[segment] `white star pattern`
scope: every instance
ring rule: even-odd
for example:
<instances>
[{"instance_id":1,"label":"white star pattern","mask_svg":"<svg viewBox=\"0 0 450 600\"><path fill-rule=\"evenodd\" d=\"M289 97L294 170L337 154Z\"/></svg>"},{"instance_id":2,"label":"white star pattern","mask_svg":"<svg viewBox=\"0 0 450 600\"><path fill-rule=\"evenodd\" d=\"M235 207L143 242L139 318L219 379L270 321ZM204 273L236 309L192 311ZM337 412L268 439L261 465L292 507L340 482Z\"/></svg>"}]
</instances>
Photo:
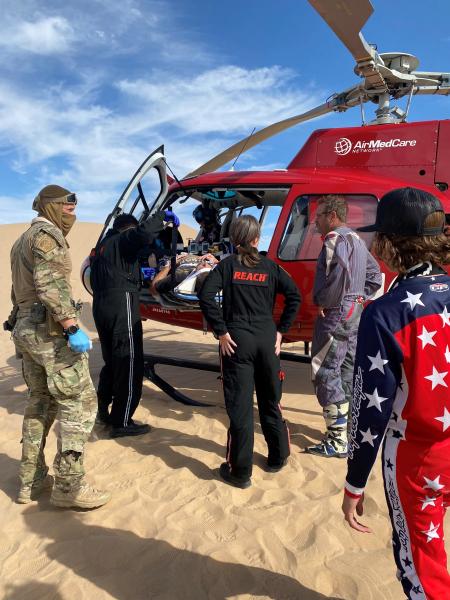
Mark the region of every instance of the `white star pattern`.
<instances>
[{"instance_id":1,"label":"white star pattern","mask_svg":"<svg viewBox=\"0 0 450 600\"><path fill-rule=\"evenodd\" d=\"M440 475L439 475L433 480L432 480L424 476L423 478L425 479L426 483L427 484L423 486L424 490L425 488L429 488L433 490L434 491L438 491L446 486L442 485L444 484L440 484Z\"/></svg>"},{"instance_id":2,"label":"white star pattern","mask_svg":"<svg viewBox=\"0 0 450 600\"><path fill-rule=\"evenodd\" d=\"M427 543L431 541L433 539L440 539L440 537L437 532L439 525L434 525L434 523L430 522L429 530L427 531L422 531L427 537Z\"/></svg>"},{"instance_id":3,"label":"white star pattern","mask_svg":"<svg viewBox=\"0 0 450 600\"><path fill-rule=\"evenodd\" d=\"M389 361L381 358L381 354L379 350L377 354L375 357L369 356L366 357L371 361L371 365L369 371L371 371L377 369L382 373L384 374L384 365L388 363Z\"/></svg>"},{"instance_id":4,"label":"white star pattern","mask_svg":"<svg viewBox=\"0 0 450 600\"><path fill-rule=\"evenodd\" d=\"M426 496L424 500L422 500L422 506L421 510L423 510L428 506L432 506L436 507L435 502L437 498L431 497Z\"/></svg>"},{"instance_id":5,"label":"white star pattern","mask_svg":"<svg viewBox=\"0 0 450 600\"><path fill-rule=\"evenodd\" d=\"M444 377L446 376L448 372L438 372L436 368L433 365L433 371L431 375L427 376L425 376L425 379L431 380L432 384L432 390L433 390L439 385L441 385L445 387L448 387L446 382L444 381Z\"/></svg>"},{"instance_id":6,"label":"white star pattern","mask_svg":"<svg viewBox=\"0 0 450 600\"><path fill-rule=\"evenodd\" d=\"M445 354L446 362L449 363L450 363L450 352L449 347L447 344Z\"/></svg>"},{"instance_id":7,"label":"white star pattern","mask_svg":"<svg viewBox=\"0 0 450 600\"><path fill-rule=\"evenodd\" d=\"M366 398L369 400L367 407L376 407L381 413L381 403L386 400L387 400L387 398L379 396L378 393L377 388L375 388L373 393L371 394L365 393Z\"/></svg>"},{"instance_id":8,"label":"white star pattern","mask_svg":"<svg viewBox=\"0 0 450 600\"><path fill-rule=\"evenodd\" d=\"M373 440L374 440L379 436L371 434L371 431L369 426L366 432L360 430L360 432L362 436L362 443L366 442L370 444L373 448L374 446Z\"/></svg>"},{"instance_id":9,"label":"white star pattern","mask_svg":"<svg viewBox=\"0 0 450 600\"><path fill-rule=\"evenodd\" d=\"M441 421L443 425L443 431L446 431L449 426L450 428L450 412L444 406L444 414L440 417L435 417L435 420Z\"/></svg>"},{"instance_id":10,"label":"white star pattern","mask_svg":"<svg viewBox=\"0 0 450 600\"><path fill-rule=\"evenodd\" d=\"M448 325L450 326L450 313L448 313L447 309L446 305L443 312L438 315L442 318L443 324L443 326L444 328L447 324Z\"/></svg>"},{"instance_id":11,"label":"white star pattern","mask_svg":"<svg viewBox=\"0 0 450 600\"><path fill-rule=\"evenodd\" d=\"M428 344L433 346L437 346L433 339L434 335L436 335L437 331L427 331L426 327L424 325L422 328L422 334L417 337L422 341L422 349L424 349Z\"/></svg>"},{"instance_id":12,"label":"white star pattern","mask_svg":"<svg viewBox=\"0 0 450 600\"><path fill-rule=\"evenodd\" d=\"M416 306L417 305L425 306L423 302L420 299L422 295L422 293L415 294L411 294L408 290L407 293L407 298L401 300L401 303L409 303L410 305L410 309L413 310Z\"/></svg>"}]
</instances>

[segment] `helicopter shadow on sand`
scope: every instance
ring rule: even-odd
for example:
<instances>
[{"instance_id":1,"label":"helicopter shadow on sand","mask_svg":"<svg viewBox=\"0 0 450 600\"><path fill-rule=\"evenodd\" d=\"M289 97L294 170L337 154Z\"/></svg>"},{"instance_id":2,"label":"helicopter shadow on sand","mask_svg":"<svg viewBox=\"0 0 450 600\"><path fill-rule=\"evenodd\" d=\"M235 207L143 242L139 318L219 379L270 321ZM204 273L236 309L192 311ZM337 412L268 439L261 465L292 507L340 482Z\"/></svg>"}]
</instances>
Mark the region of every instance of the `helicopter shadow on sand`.
<instances>
[{"instance_id":1,"label":"helicopter shadow on sand","mask_svg":"<svg viewBox=\"0 0 450 600\"><path fill-rule=\"evenodd\" d=\"M162 600L196 600L213 597L218 600L247 595L285 600L291 599L314 600L345 600L340 597L330 597L305 587L294 578L259 567L224 562L192 551L175 547L164 540L142 537L130 531L85 523L82 514L72 511L52 510L45 498L37 506L26 508L23 515L28 530L46 541L43 551L52 560L73 572L78 577L85 579L117 600L144 600L157 597ZM108 511L107 506L95 513L101 522L102 512ZM75 541L78 552L72 552L71 547Z\"/></svg>"}]
</instances>

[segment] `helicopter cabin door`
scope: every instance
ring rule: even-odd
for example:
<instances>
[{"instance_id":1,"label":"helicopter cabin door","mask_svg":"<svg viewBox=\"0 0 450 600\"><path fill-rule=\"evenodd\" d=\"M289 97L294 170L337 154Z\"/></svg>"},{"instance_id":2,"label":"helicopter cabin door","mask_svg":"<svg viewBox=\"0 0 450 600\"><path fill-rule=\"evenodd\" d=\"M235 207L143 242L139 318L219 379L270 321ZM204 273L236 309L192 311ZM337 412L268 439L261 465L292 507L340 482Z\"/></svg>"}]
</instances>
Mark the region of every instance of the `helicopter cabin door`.
<instances>
[{"instance_id":1,"label":"helicopter cabin door","mask_svg":"<svg viewBox=\"0 0 450 600\"><path fill-rule=\"evenodd\" d=\"M144 161L134 174L121 195L114 208L107 218L99 240L103 238L112 220L121 213L129 213L134 215L139 222L143 221L150 215L157 211L163 202L168 192L168 183L166 173L166 166L164 154L164 146L162 145L151 153Z\"/></svg>"},{"instance_id":2,"label":"helicopter cabin door","mask_svg":"<svg viewBox=\"0 0 450 600\"><path fill-rule=\"evenodd\" d=\"M168 189L168 183L166 173L166 166L164 154L164 146L160 146L147 157L137 170L125 188L116 204L107 217L101 233L98 239L97 244L102 240L117 215L124 213L133 214L138 221L142 222L155 212L159 210L167 195ZM83 285L88 292L92 294L90 279L90 261L88 256L82 264L80 274Z\"/></svg>"},{"instance_id":3,"label":"helicopter cabin door","mask_svg":"<svg viewBox=\"0 0 450 600\"><path fill-rule=\"evenodd\" d=\"M305 341L312 340L312 325L307 329L302 327L302 323L313 323L317 313L317 308L314 304L312 295L315 273L316 262L322 246L322 238L315 225L315 218L319 198L324 194L305 194L305 186L293 186L281 213L277 228L269 250L270 257L277 261L292 277L296 283L302 296L302 302L299 314L296 321L296 326L301 328L301 336ZM337 190L329 193L336 193L345 197L348 205L347 224L353 230L359 227L375 222L378 199L372 194L367 193L355 194L342 194ZM373 239L374 233L358 233L369 249ZM281 310L282 306L277 304L276 313Z\"/></svg>"}]
</instances>

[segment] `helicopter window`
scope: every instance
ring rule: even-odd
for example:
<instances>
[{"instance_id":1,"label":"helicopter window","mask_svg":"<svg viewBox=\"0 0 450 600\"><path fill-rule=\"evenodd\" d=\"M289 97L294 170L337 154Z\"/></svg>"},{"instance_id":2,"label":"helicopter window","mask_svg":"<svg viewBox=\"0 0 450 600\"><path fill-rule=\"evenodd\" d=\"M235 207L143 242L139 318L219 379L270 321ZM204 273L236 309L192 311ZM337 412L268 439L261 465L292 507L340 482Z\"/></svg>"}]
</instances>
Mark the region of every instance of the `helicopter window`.
<instances>
[{"instance_id":1,"label":"helicopter window","mask_svg":"<svg viewBox=\"0 0 450 600\"><path fill-rule=\"evenodd\" d=\"M180 219L183 236L188 246L190 241L195 241L199 231L199 224L194 220L193 212L200 204L217 210L218 221L221 226L220 239L227 240L229 233L229 228L233 219L242 215L252 215L261 223L260 251L267 251L269 247L277 221L289 189L285 188L261 188L225 189L207 191L212 188L185 189L183 196L179 192L168 197L164 203L165 209L170 205Z\"/></svg>"},{"instance_id":2,"label":"helicopter window","mask_svg":"<svg viewBox=\"0 0 450 600\"><path fill-rule=\"evenodd\" d=\"M301 196L294 201L289 221L281 242L278 255L281 260L299 260L298 256L304 240L308 227L308 196Z\"/></svg>"},{"instance_id":3,"label":"helicopter window","mask_svg":"<svg viewBox=\"0 0 450 600\"><path fill-rule=\"evenodd\" d=\"M267 206L265 209L260 222L261 228L261 232L260 239L258 247L260 252L267 252L269 248L282 208L282 206Z\"/></svg>"},{"instance_id":4,"label":"helicopter window","mask_svg":"<svg viewBox=\"0 0 450 600\"><path fill-rule=\"evenodd\" d=\"M284 261L296 260L316 260L320 252L322 245L321 237L315 226L315 215L317 208L317 202L321 195L308 196L304 195L294 201L290 217L279 247L278 257ZM374 196L364 195L345 195L348 205L347 225L353 229L375 222L377 200ZM359 233L369 249L373 239L374 233Z\"/></svg>"}]
</instances>

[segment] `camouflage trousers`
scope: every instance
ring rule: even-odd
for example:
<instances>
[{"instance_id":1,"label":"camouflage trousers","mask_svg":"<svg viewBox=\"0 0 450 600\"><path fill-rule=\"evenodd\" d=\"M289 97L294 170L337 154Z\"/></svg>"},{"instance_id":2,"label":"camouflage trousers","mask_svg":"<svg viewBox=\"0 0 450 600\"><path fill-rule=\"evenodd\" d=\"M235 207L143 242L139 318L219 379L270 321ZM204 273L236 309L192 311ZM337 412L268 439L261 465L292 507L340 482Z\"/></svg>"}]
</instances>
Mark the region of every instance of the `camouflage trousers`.
<instances>
[{"instance_id":1,"label":"camouflage trousers","mask_svg":"<svg viewBox=\"0 0 450 600\"><path fill-rule=\"evenodd\" d=\"M23 359L22 367L24 379L28 388L28 402L25 410L22 433L23 443L20 471L21 487L28 487L46 476L48 469L45 462L44 449L48 433L57 415L59 423L57 435L57 453L54 460L55 486L64 491L69 491L79 486L84 475L83 457L85 444L94 425L97 402L96 393L89 372L87 353L75 353L68 347L65 338L49 336L46 323L36 324L28 317L19 318L13 332L13 340Z\"/></svg>"}]
</instances>

